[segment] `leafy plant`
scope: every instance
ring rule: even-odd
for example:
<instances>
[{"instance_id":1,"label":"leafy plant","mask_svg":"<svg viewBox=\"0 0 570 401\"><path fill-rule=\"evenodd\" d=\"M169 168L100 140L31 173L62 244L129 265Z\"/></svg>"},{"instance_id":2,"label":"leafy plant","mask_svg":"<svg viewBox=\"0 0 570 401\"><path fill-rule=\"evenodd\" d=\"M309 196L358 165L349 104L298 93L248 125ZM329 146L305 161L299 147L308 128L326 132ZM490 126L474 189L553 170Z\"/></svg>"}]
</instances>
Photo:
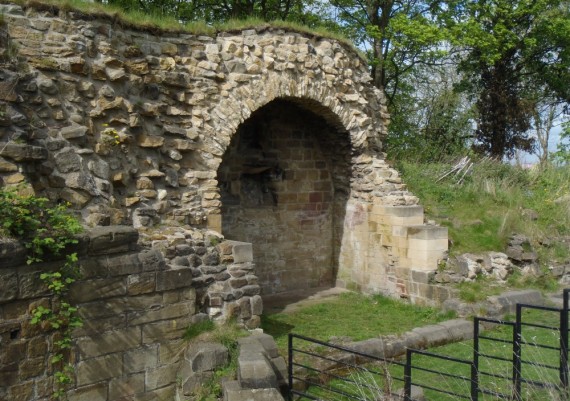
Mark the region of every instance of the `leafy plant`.
<instances>
[{"instance_id":1,"label":"leafy plant","mask_svg":"<svg viewBox=\"0 0 570 401\"><path fill-rule=\"evenodd\" d=\"M14 190L4 188L0 190L0 228L4 235L22 239L26 248L30 250L28 258L28 264L41 261L46 252L58 256L68 245L78 243L74 236L82 230L80 223L68 212L65 203L51 207L48 204L48 199L31 196L21 196Z\"/></svg>"},{"instance_id":2,"label":"leafy plant","mask_svg":"<svg viewBox=\"0 0 570 401\"><path fill-rule=\"evenodd\" d=\"M46 253L53 255L61 255L68 245L78 243L74 237L81 229L81 225L66 209L66 205L50 206L47 199L30 196L19 196L16 191L0 188L0 217L2 234L21 239L29 252L27 264L42 262ZM39 306L32 311L31 324L42 324L46 329L56 331L59 336L55 336L50 361L54 368L54 398L64 398L67 387L72 382L73 366L66 360L73 342L72 331L76 328L82 326L82 320L77 313L77 308L71 305L68 298L69 287L78 278L77 253L68 253L64 264L58 270L41 273L39 278L53 295L51 302L51 307Z\"/></svg>"}]
</instances>

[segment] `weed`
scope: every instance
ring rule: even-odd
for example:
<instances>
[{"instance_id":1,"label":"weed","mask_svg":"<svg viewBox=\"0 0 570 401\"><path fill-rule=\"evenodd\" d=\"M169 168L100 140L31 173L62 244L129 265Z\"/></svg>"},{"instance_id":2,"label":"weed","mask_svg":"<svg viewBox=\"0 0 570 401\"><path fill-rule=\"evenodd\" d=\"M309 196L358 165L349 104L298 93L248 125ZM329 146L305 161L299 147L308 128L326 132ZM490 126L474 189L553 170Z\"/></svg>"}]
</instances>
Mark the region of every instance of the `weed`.
<instances>
[{"instance_id":1,"label":"weed","mask_svg":"<svg viewBox=\"0 0 570 401\"><path fill-rule=\"evenodd\" d=\"M187 328L183 335L183 339L190 340L201 335L201 334L212 331L215 327L215 323L209 319L191 325Z\"/></svg>"}]
</instances>

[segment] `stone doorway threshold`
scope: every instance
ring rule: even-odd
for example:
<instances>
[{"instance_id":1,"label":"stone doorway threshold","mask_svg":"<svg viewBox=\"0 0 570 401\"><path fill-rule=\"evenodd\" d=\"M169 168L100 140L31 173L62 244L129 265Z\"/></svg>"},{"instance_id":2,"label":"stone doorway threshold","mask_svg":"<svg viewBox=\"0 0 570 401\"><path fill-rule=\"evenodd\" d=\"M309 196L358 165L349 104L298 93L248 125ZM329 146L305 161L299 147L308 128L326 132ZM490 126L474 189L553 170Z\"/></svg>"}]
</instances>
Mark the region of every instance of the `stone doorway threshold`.
<instances>
[{"instance_id":1,"label":"stone doorway threshold","mask_svg":"<svg viewBox=\"0 0 570 401\"><path fill-rule=\"evenodd\" d=\"M263 311L265 314L282 313L291 313L296 311L303 307L310 305L322 303L336 299L340 294L351 291L346 289L337 287L318 287L320 288L315 288L292 291L275 294L262 295L263 303Z\"/></svg>"}]
</instances>

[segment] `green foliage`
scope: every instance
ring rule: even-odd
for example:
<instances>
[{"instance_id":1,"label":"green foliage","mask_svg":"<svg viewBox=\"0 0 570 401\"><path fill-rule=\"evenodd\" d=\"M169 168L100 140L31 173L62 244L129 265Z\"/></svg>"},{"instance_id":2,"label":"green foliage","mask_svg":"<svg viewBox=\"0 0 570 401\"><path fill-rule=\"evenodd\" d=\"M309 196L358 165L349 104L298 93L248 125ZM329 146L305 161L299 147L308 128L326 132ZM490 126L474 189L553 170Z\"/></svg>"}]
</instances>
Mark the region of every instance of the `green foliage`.
<instances>
[{"instance_id":1,"label":"green foliage","mask_svg":"<svg viewBox=\"0 0 570 401\"><path fill-rule=\"evenodd\" d=\"M570 164L570 122L566 122L563 126L563 130L560 134L560 138L559 142L557 146L557 150L554 154L554 160L562 164Z\"/></svg>"},{"instance_id":2,"label":"green foliage","mask_svg":"<svg viewBox=\"0 0 570 401\"><path fill-rule=\"evenodd\" d=\"M459 70L465 75L460 88L477 99L478 121L476 132L477 149L484 153L500 159L504 156L512 157L517 149L528 151L533 149L533 140L528 134L533 113L537 106L535 97L537 88L549 88L546 92L566 102L570 99L567 82L570 75L570 53L567 48L570 43L570 28L568 3L564 0L527 0L514 2L509 0L495 0L480 2L465 0L451 1L446 12L439 15L451 33L452 43L459 49Z\"/></svg>"},{"instance_id":3,"label":"green foliage","mask_svg":"<svg viewBox=\"0 0 570 401\"><path fill-rule=\"evenodd\" d=\"M29 251L28 264L42 262L45 255L60 255L68 245L77 243L74 235L81 231L81 224L67 212L65 205L50 206L47 199L30 196L21 196L15 191L0 187L0 217L2 234L22 240ZM64 398L67 387L71 384L74 370L72 365L66 362L72 343L72 331L83 324L77 313L77 308L71 305L67 298L69 287L78 278L77 253L66 254L66 261L58 270L41 273L39 278L53 295L50 307L40 305L31 312L31 324L41 324L45 329L57 331L59 335L54 340L50 362L53 366L54 384L54 399Z\"/></svg>"},{"instance_id":4,"label":"green foliage","mask_svg":"<svg viewBox=\"0 0 570 401\"><path fill-rule=\"evenodd\" d=\"M25 245L30 251L28 258L28 264L41 261L46 252L53 255L59 255L68 245L78 243L73 236L81 231L81 225L73 216L69 214L65 205L49 206L48 199L31 196L21 196L15 191L4 188L0 188L0 228L5 235L11 236L22 239Z\"/></svg>"}]
</instances>

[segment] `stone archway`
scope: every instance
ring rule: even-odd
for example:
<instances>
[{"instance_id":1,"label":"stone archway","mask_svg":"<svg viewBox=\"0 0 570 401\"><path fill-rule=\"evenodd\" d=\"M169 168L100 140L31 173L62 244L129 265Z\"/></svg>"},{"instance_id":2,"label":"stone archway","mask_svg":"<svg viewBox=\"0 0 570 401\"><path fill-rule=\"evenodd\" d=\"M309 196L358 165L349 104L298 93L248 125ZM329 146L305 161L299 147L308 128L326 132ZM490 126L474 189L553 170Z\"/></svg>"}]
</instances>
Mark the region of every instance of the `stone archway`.
<instances>
[{"instance_id":1,"label":"stone archway","mask_svg":"<svg viewBox=\"0 0 570 401\"><path fill-rule=\"evenodd\" d=\"M218 176L222 205L222 231L226 238L252 242L257 272L264 294L335 285L336 274L346 206L350 190L351 163L349 138L346 132L329 123L321 116L307 109L304 102L290 98L275 100L254 112L237 130L218 170Z\"/></svg>"}]
</instances>

